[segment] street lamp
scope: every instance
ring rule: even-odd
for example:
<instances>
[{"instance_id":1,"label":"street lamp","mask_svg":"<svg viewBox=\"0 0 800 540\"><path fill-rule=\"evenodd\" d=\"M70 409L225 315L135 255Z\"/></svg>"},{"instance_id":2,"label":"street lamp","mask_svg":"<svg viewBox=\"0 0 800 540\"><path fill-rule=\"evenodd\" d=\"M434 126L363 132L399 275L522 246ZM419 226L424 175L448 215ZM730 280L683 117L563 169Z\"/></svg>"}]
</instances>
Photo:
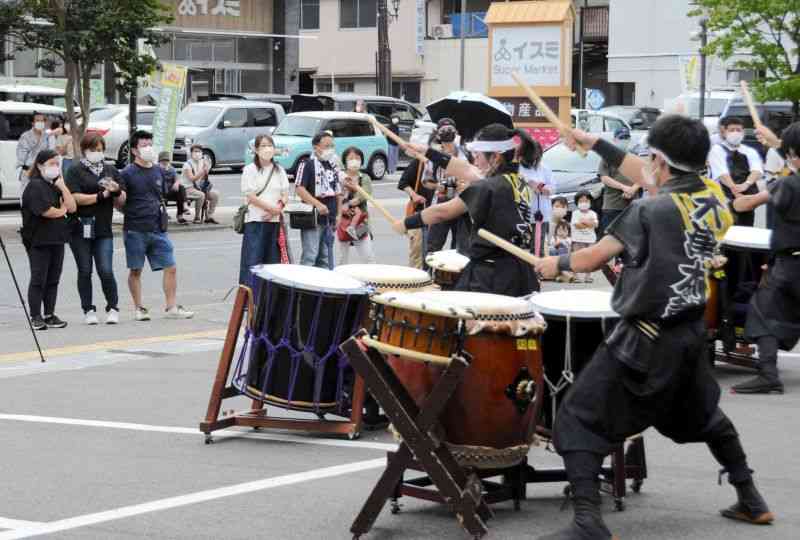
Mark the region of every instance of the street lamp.
<instances>
[{"instance_id":1,"label":"street lamp","mask_svg":"<svg viewBox=\"0 0 800 540\"><path fill-rule=\"evenodd\" d=\"M392 89L391 62L391 51L389 46L388 27L390 18L397 20L399 17L399 8L400 0L391 0L391 12L389 11L388 0L378 0L378 10L377 14L378 32L378 49L376 53L377 73L377 79L376 83L378 95L390 96Z\"/></svg>"},{"instance_id":2,"label":"street lamp","mask_svg":"<svg viewBox=\"0 0 800 540\"><path fill-rule=\"evenodd\" d=\"M699 29L691 34L690 39L693 41L700 41L700 47L699 53L700 57L700 81L698 110L699 118L702 121L705 115L705 106L707 82L707 56L705 50L708 43L709 32L708 31L708 17L703 17L698 21Z\"/></svg>"}]
</instances>

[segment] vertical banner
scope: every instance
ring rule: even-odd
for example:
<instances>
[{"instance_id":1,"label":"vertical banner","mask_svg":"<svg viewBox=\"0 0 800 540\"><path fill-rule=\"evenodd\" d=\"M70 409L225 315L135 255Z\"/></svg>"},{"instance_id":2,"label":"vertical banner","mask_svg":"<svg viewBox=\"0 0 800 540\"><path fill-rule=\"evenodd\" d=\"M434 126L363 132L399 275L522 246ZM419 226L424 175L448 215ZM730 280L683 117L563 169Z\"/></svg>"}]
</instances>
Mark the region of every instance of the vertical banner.
<instances>
[{"instance_id":1,"label":"vertical banner","mask_svg":"<svg viewBox=\"0 0 800 540\"><path fill-rule=\"evenodd\" d=\"M415 42L416 48L416 54L419 56L424 56L424 45L426 34L426 21L425 6L426 0L416 0L416 38Z\"/></svg>"},{"instance_id":2,"label":"vertical banner","mask_svg":"<svg viewBox=\"0 0 800 540\"><path fill-rule=\"evenodd\" d=\"M157 152L168 151L172 154L176 131L176 120L183 98L187 76L187 67L171 64L162 64L162 69L160 81L160 91L158 95L158 100L153 120L153 145Z\"/></svg>"}]
</instances>

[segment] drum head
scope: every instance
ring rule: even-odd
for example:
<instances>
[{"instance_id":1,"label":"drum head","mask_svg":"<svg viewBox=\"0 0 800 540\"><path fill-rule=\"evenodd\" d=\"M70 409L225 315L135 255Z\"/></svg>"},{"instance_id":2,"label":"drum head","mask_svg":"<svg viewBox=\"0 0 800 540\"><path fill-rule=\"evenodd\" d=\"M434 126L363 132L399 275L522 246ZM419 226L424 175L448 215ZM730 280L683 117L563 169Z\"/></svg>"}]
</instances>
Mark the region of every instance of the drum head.
<instances>
[{"instance_id":1,"label":"drum head","mask_svg":"<svg viewBox=\"0 0 800 540\"><path fill-rule=\"evenodd\" d=\"M545 316L566 317L581 319L592 319L615 318L620 317L611 307L612 292L589 290L560 290L531 295L530 300L538 312Z\"/></svg>"},{"instance_id":2,"label":"drum head","mask_svg":"<svg viewBox=\"0 0 800 540\"><path fill-rule=\"evenodd\" d=\"M517 320L535 317L535 309L530 301L526 299L486 293L454 291L427 291L411 293L386 293L373 297L373 301L380 304L453 318L469 320Z\"/></svg>"},{"instance_id":3,"label":"drum head","mask_svg":"<svg viewBox=\"0 0 800 540\"><path fill-rule=\"evenodd\" d=\"M769 251L772 231L768 229L754 227L732 226L727 231L722 241L722 245L733 248L758 251Z\"/></svg>"},{"instance_id":4,"label":"drum head","mask_svg":"<svg viewBox=\"0 0 800 540\"><path fill-rule=\"evenodd\" d=\"M430 287L433 283L428 273L420 269L395 265L369 264L352 264L335 267L334 272L353 278L375 289L379 292L398 290L415 290Z\"/></svg>"},{"instance_id":5,"label":"drum head","mask_svg":"<svg viewBox=\"0 0 800 540\"><path fill-rule=\"evenodd\" d=\"M291 288L303 290L345 295L367 294L367 288L359 281L346 275L321 268L291 264L272 264L254 266L250 271L256 276L266 281L276 283Z\"/></svg>"},{"instance_id":6,"label":"drum head","mask_svg":"<svg viewBox=\"0 0 800 540\"><path fill-rule=\"evenodd\" d=\"M445 250L428 254L426 258L426 264L432 268L448 272L461 273L469 262L469 258L459 253L455 250Z\"/></svg>"}]
</instances>

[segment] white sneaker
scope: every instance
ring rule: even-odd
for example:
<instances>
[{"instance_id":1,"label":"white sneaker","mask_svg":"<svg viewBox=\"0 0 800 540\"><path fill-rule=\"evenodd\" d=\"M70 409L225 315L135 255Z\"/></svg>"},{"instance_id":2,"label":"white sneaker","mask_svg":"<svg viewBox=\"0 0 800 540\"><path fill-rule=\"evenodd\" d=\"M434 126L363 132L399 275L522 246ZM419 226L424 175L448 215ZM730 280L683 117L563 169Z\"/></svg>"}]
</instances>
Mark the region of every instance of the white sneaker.
<instances>
[{"instance_id":1,"label":"white sneaker","mask_svg":"<svg viewBox=\"0 0 800 540\"><path fill-rule=\"evenodd\" d=\"M135 320L138 321L149 321L150 319L150 315L148 310L144 307L140 307L136 309L135 316Z\"/></svg>"},{"instance_id":2,"label":"white sneaker","mask_svg":"<svg viewBox=\"0 0 800 540\"><path fill-rule=\"evenodd\" d=\"M187 310L181 305L178 305L166 310L166 318L173 319L189 319L194 316L194 312Z\"/></svg>"},{"instance_id":3,"label":"white sneaker","mask_svg":"<svg viewBox=\"0 0 800 540\"><path fill-rule=\"evenodd\" d=\"M85 313L85 324L90 325L97 325L99 321L95 310L91 310Z\"/></svg>"},{"instance_id":4,"label":"white sneaker","mask_svg":"<svg viewBox=\"0 0 800 540\"><path fill-rule=\"evenodd\" d=\"M106 319L106 324L113 325L119 323L119 311L113 308L108 311Z\"/></svg>"}]
</instances>

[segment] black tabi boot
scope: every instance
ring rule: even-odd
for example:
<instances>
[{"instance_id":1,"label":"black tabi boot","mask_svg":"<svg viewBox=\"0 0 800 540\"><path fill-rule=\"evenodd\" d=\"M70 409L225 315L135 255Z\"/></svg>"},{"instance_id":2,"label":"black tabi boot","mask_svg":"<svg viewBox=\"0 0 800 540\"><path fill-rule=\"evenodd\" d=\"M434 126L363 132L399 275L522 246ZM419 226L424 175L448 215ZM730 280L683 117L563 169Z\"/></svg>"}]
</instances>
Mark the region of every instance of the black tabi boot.
<instances>
[{"instance_id":1,"label":"black tabi boot","mask_svg":"<svg viewBox=\"0 0 800 540\"><path fill-rule=\"evenodd\" d=\"M777 339L771 336L765 336L758 339L759 353L758 376L733 386L731 390L735 393L742 394L784 394L784 386L779 377L777 365L777 357L778 343Z\"/></svg>"},{"instance_id":2,"label":"black tabi boot","mask_svg":"<svg viewBox=\"0 0 800 540\"><path fill-rule=\"evenodd\" d=\"M772 523L775 518L774 514L770 512L766 502L757 489L752 479L742 483L734 484L737 494L738 499L736 503L729 508L721 510L721 515L727 518L760 525L764 525Z\"/></svg>"}]
</instances>

